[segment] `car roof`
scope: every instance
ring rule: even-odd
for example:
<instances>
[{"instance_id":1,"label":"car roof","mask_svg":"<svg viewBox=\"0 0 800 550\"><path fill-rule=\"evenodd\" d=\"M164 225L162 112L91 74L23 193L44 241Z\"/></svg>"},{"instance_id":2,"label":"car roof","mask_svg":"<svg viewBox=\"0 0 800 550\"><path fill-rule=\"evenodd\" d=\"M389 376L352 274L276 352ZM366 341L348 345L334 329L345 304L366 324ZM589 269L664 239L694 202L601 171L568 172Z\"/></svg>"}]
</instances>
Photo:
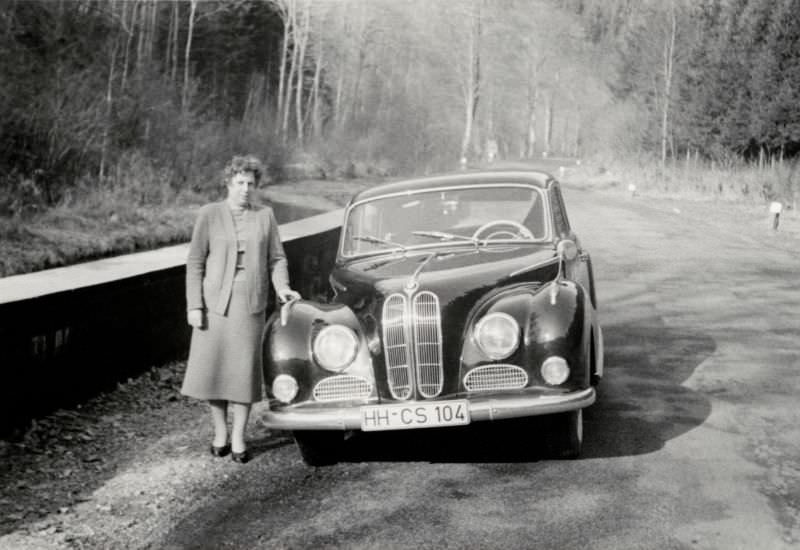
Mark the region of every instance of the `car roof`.
<instances>
[{"instance_id":1,"label":"car roof","mask_svg":"<svg viewBox=\"0 0 800 550\"><path fill-rule=\"evenodd\" d=\"M361 191L352 198L351 204L375 198L381 196L406 192L410 193L433 188L452 186L475 186L502 183L524 184L545 189L552 180L552 176L546 172L538 170L494 170L488 171L482 170L480 171L465 171L408 179L381 184Z\"/></svg>"}]
</instances>

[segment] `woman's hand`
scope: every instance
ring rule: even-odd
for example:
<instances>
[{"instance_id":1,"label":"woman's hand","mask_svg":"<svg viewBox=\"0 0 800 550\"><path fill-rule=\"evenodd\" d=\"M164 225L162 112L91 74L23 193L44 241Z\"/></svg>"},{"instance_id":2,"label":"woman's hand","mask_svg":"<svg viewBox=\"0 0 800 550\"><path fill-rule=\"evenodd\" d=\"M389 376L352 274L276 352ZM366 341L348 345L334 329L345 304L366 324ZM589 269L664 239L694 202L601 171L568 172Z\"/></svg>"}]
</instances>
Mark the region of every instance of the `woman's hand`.
<instances>
[{"instance_id":1,"label":"woman's hand","mask_svg":"<svg viewBox=\"0 0 800 550\"><path fill-rule=\"evenodd\" d=\"M281 303L285 303L291 301L301 299L299 292L293 290L287 287L287 288L279 290L277 293L278 298Z\"/></svg>"},{"instance_id":2,"label":"woman's hand","mask_svg":"<svg viewBox=\"0 0 800 550\"><path fill-rule=\"evenodd\" d=\"M204 313L202 309L192 309L187 312L187 320L188 324L195 328L200 329L204 328Z\"/></svg>"}]
</instances>

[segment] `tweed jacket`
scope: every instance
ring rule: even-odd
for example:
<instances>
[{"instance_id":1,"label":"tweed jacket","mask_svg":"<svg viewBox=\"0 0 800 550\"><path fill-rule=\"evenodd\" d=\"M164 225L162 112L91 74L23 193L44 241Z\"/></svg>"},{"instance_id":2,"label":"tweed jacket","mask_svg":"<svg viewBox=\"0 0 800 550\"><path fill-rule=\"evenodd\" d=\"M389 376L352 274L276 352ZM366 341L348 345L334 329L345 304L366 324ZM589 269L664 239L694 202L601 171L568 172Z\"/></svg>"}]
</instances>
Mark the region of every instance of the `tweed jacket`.
<instances>
[{"instance_id":1,"label":"tweed jacket","mask_svg":"<svg viewBox=\"0 0 800 550\"><path fill-rule=\"evenodd\" d=\"M237 258L237 242L233 213L225 200L203 206L199 212L191 240L186 266L186 292L187 310L206 309L224 316L231 298ZM265 310L268 304L270 277L276 292L289 287L287 259L281 242L275 217L271 207L265 207L257 211L253 211L248 218L249 227L244 256L249 313L258 313Z\"/></svg>"}]
</instances>

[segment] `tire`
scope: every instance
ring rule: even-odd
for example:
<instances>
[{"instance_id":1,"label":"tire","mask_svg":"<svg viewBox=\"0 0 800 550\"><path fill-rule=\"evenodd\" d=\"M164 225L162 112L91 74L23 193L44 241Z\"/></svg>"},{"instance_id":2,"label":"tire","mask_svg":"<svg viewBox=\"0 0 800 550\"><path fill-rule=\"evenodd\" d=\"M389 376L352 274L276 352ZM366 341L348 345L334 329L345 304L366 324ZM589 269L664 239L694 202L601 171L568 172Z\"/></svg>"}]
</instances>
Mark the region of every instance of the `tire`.
<instances>
[{"instance_id":1,"label":"tire","mask_svg":"<svg viewBox=\"0 0 800 550\"><path fill-rule=\"evenodd\" d=\"M293 432L294 438L302 458L307 465L316 467L336 464L340 458L344 441L344 432L333 430L303 430Z\"/></svg>"},{"instance_id":2,"label":"tire","mask_svg":"<svg viewBox=\"0 0 800 550\"><path fill-rule=\"evenodd\" d=\"M600 385L601 377L598 373L597 368L597 355L594 332L592 334L590 341L590 385L595 388Z\"/></svg>"},{"instance_id":3,"label":"tire","mask_svg":"<svg viewBox=\"0 0 800 550\"><path fill-rule=\"evenodd\" d=\"M583 435L583 424L582 409L560 413L552 416L548 438L548 448L549 454L552 458L561 459L573 459L578 457L582 451Z\"/></svg>"}]
</instances>

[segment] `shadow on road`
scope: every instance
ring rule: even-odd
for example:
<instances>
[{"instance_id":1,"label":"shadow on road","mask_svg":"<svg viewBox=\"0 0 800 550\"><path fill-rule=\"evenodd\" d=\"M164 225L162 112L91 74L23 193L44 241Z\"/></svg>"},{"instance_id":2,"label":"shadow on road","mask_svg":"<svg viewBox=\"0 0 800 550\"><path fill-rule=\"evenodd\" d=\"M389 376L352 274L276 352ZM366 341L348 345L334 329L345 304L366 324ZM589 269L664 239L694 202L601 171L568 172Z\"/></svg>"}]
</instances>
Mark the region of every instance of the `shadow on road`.
<instances>
[{"instance_id":1,"label":"shadow on road","mask_svg":"<svg viewBox=\"0 0 800 550\"><path fill-rule=\"evenodd\" d=\"M701 332L665 326L660 319L654 318L651 322L638 320L635 324L604 327L606 373L595 405L585 411L585 436L583 457L588 458L639 455L657 451L668 441L702 424L711 412L710 402L705 396L682 385L693 373L716 349L715 340Z\"/></svg>"},{"instance_id":2,"label":"shadow on road","mask_svg":"<svg viewBox=\"0 0 800 550\"><path fill-rule=\"evenodd\" d=\"M605 374L596 403L584 411L584 459L645 454L661 449L666 442L702 424L710 413L710 403L704 396L681 385L717 347L712 338L699 332L664 326L659 318L628 325L606 326L604 330L606 351ZM503 462L528 462L547 458L545 440L549 427L547 417L476 423L464 428L431 429L403 432L357 433L345 444L344 462L392 461L414 461L468 463Z\"/></svg>"}]
</instances>

